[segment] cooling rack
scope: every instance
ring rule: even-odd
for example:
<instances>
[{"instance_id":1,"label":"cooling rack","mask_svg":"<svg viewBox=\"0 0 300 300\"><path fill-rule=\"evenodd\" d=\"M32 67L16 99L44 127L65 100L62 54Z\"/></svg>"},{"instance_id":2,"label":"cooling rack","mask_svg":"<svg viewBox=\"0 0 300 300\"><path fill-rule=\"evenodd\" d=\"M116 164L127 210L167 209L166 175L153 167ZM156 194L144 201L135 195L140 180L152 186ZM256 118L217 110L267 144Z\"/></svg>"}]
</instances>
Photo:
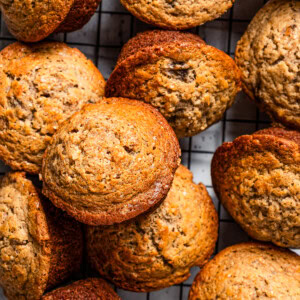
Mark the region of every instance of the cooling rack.
<instances>
[{"instance_id":1,"label":"cooling rack","mask_svg":"<svg viewBox=\"0 0 300 300\"><path fill-rule=\"evenodd\" d=\"M210 175L210 165L213 154L217 147L225 141L230 141L241 134L250 134L255 131L269 126L270 121L265 115L259 112L255 105L241 92L237 97L235 103L225 114L222 120L195 137L180 140L182 151L182 163L188 167L193 173L195 182L201 182L205 184L213 200L219 216L220 224L218 241L216 247L215 254L227 246L240 242L250 240L247 236L231 218L220 204L213 190ZM153 28L149 25L141 22L135 18L123 8L118 0L102 0L100 7L87 25L81 30L73 33L52 35L50 39L65 42L71 46L78 48L95 63L103 75L107 79L113 69L122 45L138 32ZM233 56L236 44L254 15L267 1L261 0L237 0L232 8L220 18L195 28L190 31L199 35L209 44L216 47ZM191 270L191 277L183 283L160 291L149 293L133 293L118 289L116 290L123 300L187 300L190 286L199 269L196 267ZM0 49L16 40L9 33L0 14ZM0 174L4 174L9 168L0 163ZM0 293L0 299L6 299ZM85 269L83 273L91 272ZM78 277L83 276L79 273Z\"/></svg>"}]
</instances>

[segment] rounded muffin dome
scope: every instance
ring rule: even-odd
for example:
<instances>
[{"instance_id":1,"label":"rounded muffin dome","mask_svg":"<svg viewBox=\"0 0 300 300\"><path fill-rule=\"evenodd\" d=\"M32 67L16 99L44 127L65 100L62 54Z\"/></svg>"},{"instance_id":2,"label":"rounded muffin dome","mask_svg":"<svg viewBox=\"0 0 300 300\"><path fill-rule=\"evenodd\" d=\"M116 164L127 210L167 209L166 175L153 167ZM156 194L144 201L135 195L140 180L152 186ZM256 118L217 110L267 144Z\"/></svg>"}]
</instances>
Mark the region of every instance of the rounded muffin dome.
<instances>
[{"instance_id":1,"label":"rounded muffin dome","mask_svg":"<svg viewBox=\"0 0 300 300\"><path fill-rule=\"evenodd\" d=\"M116 293L111 286L102 279L98 278L87 278L89 279L80 280L61 288L59 288L43 296L41 300L101 300L122 300Z\"/></svg>"},{"instance_id":2,"label":"rounded muffin dome","mask_svg":"<svg viewBox=\"0 0 300 300\"><path fill-rule=\"evenodd\" d=\"M84 223L92 225L106 225L127 220L145 211L165 198L170 188L174 174L179 164L180 149L178 141L173 131L164 118L152 107L139 101L130 100L122 98L104 98L99 103L87 105L80 111L64 122L53 138L45 153L42 170L43 192L56 206L65 210L76 219Z\"/></svg>"},{"instance_id":3,"label":"rounded muffin dome","mask_svg":"<svg viewBox=\"0 0 300 300\"><path fill-rule=\"evenodd\" d=\"M299 272L300 258L298 255L288 250L266 244L258 243L242 243L226 248L219 253L208 263L207 263L196 277L190 289L189 300L230 299L236 300L241 299L296 299L300 298L300 276Z\"/></svg>"},{"instance_id":4,"label":"rounded muffin dome","mask_svg":"<svg viewBox=\"0 0 300 300\"><path fill-rule=\"evenodd\" d=\"M61 32L74 31L79 29L85 25L93 15L101 0L42 0L38 1L30 0L16 0L12 1L0 1L0 8L9 31L19 40L26 42L37 42L47 37L54 32Z\"/></svg>"},{"instance_id":5,"label":"rounded muffin dome","mask_svg":"<svg viewBox=\"0 0 300 300\"><path fill-rule=\"evenodd\" d=\"M93 267L103 276L120 288L138 292L146 292L160 289L183 282L190 276L190 268L196 265L201 266L209 259L213 252L217 238L218 230L218 221L217 214L212 201L203 184L196 185L192 182L193 177L191 172L182 165L176 171L173 183L166 199L156 208L132 220L111 226L100 226L96 227L88 226L86 230L88 257Z\"/></svg>"},{"instance_id":6,"label":"rounded muffin dome","mask_svg":"<svg viewBox=\"0 0 300 300\"><path fill-rule=\"evenodd\" d=\"M251 22L246 31L237 45L235 57L238 66L242 72L243 89L256 103L260 109L268 113L272 120L285 126L300 130L300 109L299 86L299 75L300 61L299 57L300 47L300 1L294 0L271 0L260 10Z\"/></svg>"},{"instance_id":7,"label":"rounded muffin dome","mask_svg":"<svg viewBox=\"0 0 300 300\"><path fill-rule=\"evenodd\" d=\"M156 1L142 0L138 1L132 0L121 0L121 2L125 8L138 18L143 21L159 27L176 30L186 29L194 27L217 18L227 11L233 4L235 0L198 0L192 1L180 0L172 1L160 0Z\"/></svg>"},{"instance_id":8,"label":"rounded muffin dome","mask_svg":"<svg viewBox=\"0 0 300 300\"><path fill-rule=\"evenodd\" d=\"M123 48L119 57L117 65L108 80L105 92L107 97L115 96L140 100L150 104L157 108L167 120L174 130L178 137L185 137L195 135L221 119L226 109L232 105L236 95L240 89L240 72L232 59L225 53L207 44L196 35L188 33L169 31L155 30L141 33L130 40Z\"/></svg>"},{"instance_id":9,"label":"rounded muffin dome","mask_svg":"<svg viewBox=\"0 0 300 300\"><path fill-rule=\"evenodd\" d=\"M41 167L43 154L52 136L62 122L87 103L95 103L103 96L105 82L101 74L91 61L86 58L81 52L62 43L51 42L28 45L18 43L13 43L0 52L0 159L15 170L20 170L35 174L39 173Z\"/></svg>"},{"instance_id":10,"label":"rounded muffin dome","mask_svg":"<svg viewBox=\"0 0 300 300\"><path fill-rule=\"evenodd\" d=\"M225 143L215 152L212 162L212 180L214 188L221 202L231 215L252 238L264 241L270 241L282 247L300 247L300 220L299 216L300 200L300 133L279 128L272 128L259 131L251 135L246 135L236 138L233 142Z\"/></svg>"},{"instance_id":11,"label":"rounded muffin dome","mask_svg":"<svg viewBox=\"0 0 300 300\"><path fill-rule=\"evenodd\" d=\"M0 284L4 291L4 293L9 299L18 300L28 299L39 300L46 289L52 288L58 284L60 284L72 274L78 272L80 268L83 249L83 237L80 224L70 218L64 213L53 206L46 198L45 200L30 180L25 178L25 173L16 172L14 173L9 173L0 179L0 250L1 254L0 261Z\"/></svg>"}]
</instances>

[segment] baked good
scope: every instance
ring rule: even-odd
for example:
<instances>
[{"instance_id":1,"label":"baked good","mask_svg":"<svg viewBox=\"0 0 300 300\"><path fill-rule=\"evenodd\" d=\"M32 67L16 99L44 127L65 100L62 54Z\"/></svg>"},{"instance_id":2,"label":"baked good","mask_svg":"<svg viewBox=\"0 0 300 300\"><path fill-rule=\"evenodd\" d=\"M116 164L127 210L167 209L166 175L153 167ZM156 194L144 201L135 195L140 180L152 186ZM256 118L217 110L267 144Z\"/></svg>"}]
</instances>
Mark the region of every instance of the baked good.
<instances>
[{"instance_id":1,"label":"baked good","mask_svg":"<svg viewBox=\"0 0 300 300\"><path fill-rule=\"evenodd\" d=\"M255 101L259 108L268 113L272 120L285 126L300 130L300 108L299 85L299 75L300 61L299 57L300 47L300 2L296 0L271 0L260 10L251 22L246 31L238 43L235 56L237 65L241 69L242 73L243 88L250 98Z\"/></svg>"},{"instance_id":2,"label":"baked good","mask_svg":"<svg viewBox=\"0 0 300 300\"><path fill-rule=\"evenodd\" d=\"M193 181L193 174L182 165L176 171L172 186L166 198L156 209L143 214L132 220L111 226L87 227L86 232L87 253L92 266L102 275L117 286L129 290L139 292L147 292L160 289L183 282L190 276L190 268L195 265L202 266L209 258L213 252L217 238L218 230L218 217L212 201L203 184L196 185Z\"/></svg>"},{"instance_id":3,"label":"baked good","mask_svg":"<svg viewBox=\"0 0 300 300\"><path fill-rule=\"evenodd\" d=\"M94 300L119 300L121 299L112 288L110 285L103 280L99 278L87 278L89 279L80 280L61 288L59 288L43 296L41 300L87 300L85 299Z\"/></svg>"},{"instance_id":4,"label":"baked good","mask_svg":"<svg viewBox=\"0 0 300 300\"><path fill-rule=\"evenodd\" d=\"M131 0L121 0L122 5L134 15L134 16L143 21L159 27L176 30L186 29L194 27L215 19L219 17L229 9L233 4L235 0L199 0L191 1L179 0L175 1L171 0L163 1L164 0L157 1L139 0L141 1Z\"/></svg>"},{"instance_id":5,"label":"baked good","mask_svg":"<svg viewBox=\"0 0 300 300\"><path fill-rule=\"evenodd\" d=\"M228 299L300 299L300 275L299 271L300 261L300 257L291 251L267 244L257 243L242 243L226 248L219 253L207 264L204 267L196 277L190 291L189 300Z\"/></svg>"},{"instance_id":6,"label":"baked good","mask_svg":"<svg viewBox=\"0 0 300 300\"><path fill-rule=\"evenodd\" d=\"M11 300L22 299L40 299L45 290L52 287L66 279L74 272L79 271L82 257L83 241L82 233L80 224L71 219L61 211L55 208L46 198L45 200L30 180L25 178L25 173L15 172L17 173L9 173L0 179L0 285L3 287L5 295Z\"/></svg>"},{"instance_id":7,"label":"baked good","mask_svg":"<svg viewBox=\"0 0 300 300\"><path fill-rule=\"evenodd\" d=\"M216 150L212 162L212 180L214 188L221 202L231 215L252 238L264 241L269 241L283 247L300 247L300 140L300 133L296 131L289 131L279 128L272 128L259 131L251 135L244 135L237 138L232 142L225 143Z\"/></svg>"},{"instance_id":8,"label":"baked good","mask_svg":"<svg viewBox=\"0 0 300 300\"><path fill-rule=\"evenodd\" d=\"M62 43L50 42L30 45L18 43L11 44L0 52L0 159L15 170L23 170L30 173L39 173L41 166L43 153L51 138L61 122L66 119L85 104L97 102L103 96L105 81L96 67L81 52Z\"/></svg>"},{"instance_id":9,"label":"baked good","mask_svg":"<svg viewBox=\"0 0 300 300\"><path fill-rule=\"evenodd\" d=\"M138 34L127 43L122 50L116 67L108 80L105 93L107 97L118 96L141 100L151 104L161 112L175 131L178 137L192 136L202 131L220 119L227 108L231 106L237 93L240 89L240 73L233 60L223 52L211 46L207 45L198 36L188 33L155 30Z\"/></svg>"},{"instance_id":10,"label":"baked good","mask_svg":"<svg viewBox=\"0 0 300 300\"><path fill-rule=\"evenodd\" d=\"M26 42L37 42L47 37L54 32L65 32L78 30L86 24L95 12L101 0L42 0L38 1L30 0L24 0L6 1L2 0L0 3L0 8L6 24L10 32L19 40Z\"/></svg>"},{"instance_id":11,"label":"baked good","mask_svg":"<svg viewBox=\"0 0 300 300\"><path fill-rule=\"evenodd\" d=\"M63 124L54 136L45 153L42 170L43 192L56 206L62 209L79 221L91 225L107 225L133 218L164 199L170 188L174 174L179 164L180 149L178 141L173 131L166 121L156 109L139 101L130 100L122 98L103 99L99 103L92 105L86 105L80 112L76 113Z\"/></svg>"}]
</instances>

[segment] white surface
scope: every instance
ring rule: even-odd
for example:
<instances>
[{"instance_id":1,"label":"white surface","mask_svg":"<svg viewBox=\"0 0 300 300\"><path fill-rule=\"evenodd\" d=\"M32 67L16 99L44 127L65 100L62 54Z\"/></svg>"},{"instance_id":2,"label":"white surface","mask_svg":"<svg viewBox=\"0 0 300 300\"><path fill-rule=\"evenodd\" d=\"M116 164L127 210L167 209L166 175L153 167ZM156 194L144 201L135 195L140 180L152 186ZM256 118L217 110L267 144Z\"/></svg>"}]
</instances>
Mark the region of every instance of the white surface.
<instances>
[{"instance_id":1,"label":"white surface","mask_svg":"<svg viewBox=\"0 0 300 300\"><path fill-rule=\"evenodd\" d=\"M240 135L254 132L256 130L267 126L267 118L258 112L254 104L241 92L232 108L227 111L225 121L221 121L197 136L190 139L180 140L183 151L182 162L192 170L196 182L203 182L207 187L220 214L220 231L217 252L225 247L238 242L247 241L248 237L232 220L225 210L220 206L211 186L210 169L210 163L214 150L224 141L230 141ZM61 34L51 37L57 40L69 42L72 46L77 47L96 63L106 79L113 69L122 44L138 31L142 31L152 27L137 20L124 10L118 0L103 0L101 7L101 16L98 12L83 29L77 32L65 35ZM191 30L192 32L197 33L210 44L232 55L237 41L246 28L248 22L263 4L264 0L236 0L232 13L228 12L220 19ZM118 290L119 295L125 300L166 300L187 299L190 285L199 269L193 268L191 277L182 285L175 286L164 290L148 294L144 293L140 294ZM1 49L13 41L2 20L0 34L1 38L0 45ZM0 164L0 172L6 172L7 168ZM190 144L192 153L188 153ZM101 42L97 47L97 41ZM4 299L4 297L0 295L0 299Z\"/></svg>"}]
</instances>

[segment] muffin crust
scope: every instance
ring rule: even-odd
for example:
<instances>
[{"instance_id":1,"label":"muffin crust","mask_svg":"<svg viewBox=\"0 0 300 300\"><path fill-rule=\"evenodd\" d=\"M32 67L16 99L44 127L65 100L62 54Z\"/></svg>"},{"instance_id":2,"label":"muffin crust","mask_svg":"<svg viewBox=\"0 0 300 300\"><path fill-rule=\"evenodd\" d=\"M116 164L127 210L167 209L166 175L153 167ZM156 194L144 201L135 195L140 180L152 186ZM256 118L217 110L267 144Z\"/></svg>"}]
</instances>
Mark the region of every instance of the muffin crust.
<instances>
[{"instance_id":1,"label":"muffin crust","mask_svg":"<svg viewBox=\"0 0 300 300\"><path fill-rule=\"evenodd\" d=\"M155 30L141 33L129 41L122 50L116 67L108 80L105 92L107 97L114 96L141 100L152 105L158 109L168 121L173 128L178 137L192 136L202 131L220 119L227 108L231 106L237 93L240 89L240 73L233 60L223 52L206 44L197 36L192 34L179 32Z\"/></svg>"},{"instance_id":2,"label":"muffin crust","mask_svg":"<svg viewBox=\"0 0 300 300\"><path fill-rule=\"evenodd\" d=\"M197 185L192 182L193 177L191 172L182 165L176 171L173 183L167 197L158 207L132 220L111 226L100 226L96 227L88 226L86 230L88 256L92 265L103 276L120 288L138 292L147 292L160 289L183 282L190 276L190 268L195 265L202 266L209 258L213 252L217 238L218 226L217 214L211 199L206 191L205 186L201 184Z\"/></svg>"},{"instance_id":3,"label":"muffin crust","mask_svg":"<svg viewBox=\"0 0 300 300\"><path fill-rule=\"evenodd\" d=\"M44 156L42 172L43 183L43 193L58 207L66 211L79 221L91 225L106 225L127 220L145 211L165 198L170 188L174 174L180 162L180 150L178 141L173 131L164 118L152 107L139 101L130 100L122 98L104 98L99 103L92 105L87 105L79 112L75 114L64 123L53 137L51 145L47 149Z\"/></svg>"}]
</instances>

